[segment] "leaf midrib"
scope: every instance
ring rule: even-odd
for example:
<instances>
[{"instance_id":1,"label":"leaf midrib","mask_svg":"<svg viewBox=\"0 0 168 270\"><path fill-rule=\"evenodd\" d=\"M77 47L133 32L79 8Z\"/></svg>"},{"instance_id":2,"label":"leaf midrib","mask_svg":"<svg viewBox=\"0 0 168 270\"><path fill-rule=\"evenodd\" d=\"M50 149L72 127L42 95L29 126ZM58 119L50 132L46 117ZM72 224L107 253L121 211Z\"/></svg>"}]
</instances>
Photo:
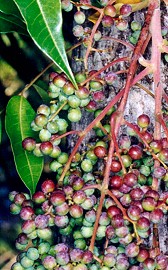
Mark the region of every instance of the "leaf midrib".
<instances>
[{"instance_id":1,"label":"leaf midrib","mask_svg":"<svg viewBox=\"0 0 168 270\"><path fill-rule=\"evenodd\" d=\"M23 121L22 123L22 108L23 98L21 98L20 106L19 111L20 119L19 117L20 122L19 125L20 123L21 137L23 141L24 138L24 134L22 126ZM28 157L28 155L26 151L25 150L25 154L27 161L27 162L29 166L25 166L28 167L28 168L30 172L30 174L32 181L33 190L35 190L34 183L33 178L34 180L33 175L30 164Z\"/></svg>"}]
</instances>

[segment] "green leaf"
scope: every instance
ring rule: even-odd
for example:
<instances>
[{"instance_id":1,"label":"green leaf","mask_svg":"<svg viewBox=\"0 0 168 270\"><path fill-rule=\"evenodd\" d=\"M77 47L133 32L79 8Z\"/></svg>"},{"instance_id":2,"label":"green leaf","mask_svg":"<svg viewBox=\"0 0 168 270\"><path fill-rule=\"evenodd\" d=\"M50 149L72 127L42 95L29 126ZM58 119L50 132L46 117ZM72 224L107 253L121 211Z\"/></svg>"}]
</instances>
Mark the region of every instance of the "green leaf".
<instances>
[{"instance_id":1,"label":"green leaf","mask_svg":"<svg viewBox=\"0 0 168 270\"><path fill-rule=\"evenodd\" d=\"M27 137L36 137L35 132L32 131L30 127L31 121L35 118L35 113L28 101L24 97L20 96L15 96L10 99L7 106L6 113L5 125L7 133L10 139L12 149L15 163L17 171L20 177L29 190L32 195L35 191L36 187L42 172L43 166L43 158L34 156L34 155L23 150L22 145L22 140Z\"/></svg>"},{"instance_id":2,"label":"green leaf","mask_svg":"<svg viewBox=\"0 0 168 270\"><path fill-rule=\"evenodd\" d=\"M51 100L46 91L46 90L43 89L37 85L33 84L33 86L43 101L45 103L49 104Z\"/></svg>"},{"instance_id":3,"label":"green leaf","mask_svg":"<svg viewBox=\"0 0 168 270\"><path fill-rule=\"evenodd\" d=\"M15 3L14 4L13 0L9 0L5 1L4 0L0 0L0 11L6 14L8 14L19 17L21 19L23 19L19 10Z\"/></svg>"},{"instance_id":4,"label":"green leaf","mask_svg":"<svg viewBox=\"0 0 168 270\"><path fill-rule=\"evenodd\" d=\"M64 44L64 40L62 32L62 17L61 4L61 0L19 0L14 0L18 7L27 24L28 31L32 38L40 49L65 73L75 86L77 87L72 71L69 65L68 60L66 53Z\"/></svg>"},{"instance_id":5,"label":"green leaf","mask_svg":"<svg viewBox=\"0 0 168 270\"><path fill-rule=\"evenodd\" d=\"M26 35L28 34L26 28L26 26L24 22L18 18L14 16L6 14L2 12L0 12L0 33L16 32L18 32L22 34Z\"/></svg>"}]
</instances>

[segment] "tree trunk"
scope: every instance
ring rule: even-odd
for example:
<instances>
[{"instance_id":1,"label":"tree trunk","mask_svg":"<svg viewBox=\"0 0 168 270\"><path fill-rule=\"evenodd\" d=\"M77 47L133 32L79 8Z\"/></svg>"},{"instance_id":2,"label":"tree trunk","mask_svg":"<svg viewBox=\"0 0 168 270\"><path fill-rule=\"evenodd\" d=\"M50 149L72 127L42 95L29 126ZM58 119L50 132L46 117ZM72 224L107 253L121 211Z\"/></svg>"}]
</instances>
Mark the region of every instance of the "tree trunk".
<instances>
[{"instance_id":1,"label":"tree trunk","mask_svg":"<svg viewBox=\"0 0 168 270\"><path fill-rule=\"evenodd\" d=\"M154 98L145 91L138 85L131 88L124 113L124 118L131 123L136 123L137 117L143 113L148 115L151 120L151 130L154 130L155 120L155 103ZM100 41L96 42L94 47L98 50L94 52L89 56L88 67L88 71L99 70L106 65L116 59L132 55L130 48L112 40L105 40L101 39ZM118 81L115 87L109 86L104 89L106 93L106 99L102 104L98 104L97 108L102 108L124 87L126 78L126 73L121 73L118 77ZM165 254L168 254L168 223L166 215L159 225L159 242L161 251ZM132 32L131 31L130 27L125 31L118 31L114 25L109 29L101 28L102 37L110 37L122 40L127 41ZM72 129L77 130L83 130L94 118L93 113L85 112L80 122L72 125ZM115 72L121 70L126 70L130 67L128 62L121 62L100 73L102 78L109 71ZM161 69L163 90L168 92L166 86L168 83L168 68L162 56ZM143 25L146 13L146 9L133 13L128 19L129 25L131 21L135 20L136 21ZM140 83L154 95L153 78L151 74L148 74ZM168 27L168 8L162 2L161 9L161 24ZM86 150L86 144L90 142L95 136L93 129L85 138L82 145L80 146L80 150ZM72 61L72 68L75 74L76 73L83 70L83 61ZM76 59L84 59L86 50L84 46L75 50L74 57ZM150 60L151 54L151 42L144 53L144 58ZM76 141L76 136L71 136L69 142L71 150ZM160 186L160 192L165 191L166 188L161 181ZM126 132L124 125L120 130L120 134ZM138 74L143 69L139 64L137 71ZM167 105L163 102L163 108L167 109Z\"/></svg>"}]
</instances>

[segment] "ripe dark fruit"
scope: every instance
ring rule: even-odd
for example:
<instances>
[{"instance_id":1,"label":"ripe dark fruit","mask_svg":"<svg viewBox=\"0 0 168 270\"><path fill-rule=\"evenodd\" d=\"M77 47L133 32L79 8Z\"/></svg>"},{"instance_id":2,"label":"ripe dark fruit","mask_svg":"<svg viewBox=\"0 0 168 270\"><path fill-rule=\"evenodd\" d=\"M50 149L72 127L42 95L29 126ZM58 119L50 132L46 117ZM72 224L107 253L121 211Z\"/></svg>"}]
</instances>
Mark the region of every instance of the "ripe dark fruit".
<instances>
[{"instance_id":1,"label":"ripe dark fruit","mask_svg":"<svg viewBox=\"0 0 168 270\"><path fill-rule=\"evenodd\" d=\"M125 184L130 187L132 187L136 185L137 183L138 178L137 177L135 174L130 172L131 173L127 173L124 177L123 180L124 184Z\"/></svg>"},{"instance_id":2,"label":"ripe dark fruit","mask_svg":"<svg viewBox=\"0 0 168 270\"><path fill-rule=\"evenodd\" d=\"M110 180L110 185L112 188L116 188L117 189L121 187L123 183L123 181L122 177L118 175L115 175L111 177Z\"/></svg>"},{"instance_id":3,"label":"ripe dark fruit","mask_svg":"<svg viewBox=\"0 0 168 270\"><path fill-rule=\"evenodd\" d=\"M94 154L99 158L104 158L107 154L107 149L105 147L101 146L98 146L94 148Z\"/></svg>"},{"instance_id":4,"label":"ripe dark fruit","mask_svg":"<svg viewBox=\"0 0 168 270\"><path fill-rule=\"evenodd\" d=\"M136 160L142 158L143 152L141 147L137 145L132 145L134 146L131 146L128 152L129 156L134 160Z\"/></svg>"},{"instance_id":5,"label":"ripe dark fruit","mask_svg":"<svg viewBox=\"0 0 168 270\"><path fill-rule=\"evenodd\" d=\"M126 17L130 15L132 11L132 9L131 5L125 4L123 5L122 5L120 9L120 14L123 16L121 17Z\"/></svg>"},{"instance_id":6,"label":"ripe dark fruit","mask_svg":"<svg viewBox=\"0 0 168 270\"><path fill-rule=\"evenodd\" d=\"M156 224L161 222L163 218L164 214L162 210L158 208L159 209L155 209L151 212L150 217L151 221Z\"/></svg>"},{"instance_id":7,"label":"ripe dark fruit","mask_svg":"<svg viewBox=\"0 0 168 270\"><path fill-rule=\"evenodd\" d=\"M114 172L119 172L122 168L120 161L116 160L112 160L111 167L111 171Z\"/></svg>"}]
</instances>

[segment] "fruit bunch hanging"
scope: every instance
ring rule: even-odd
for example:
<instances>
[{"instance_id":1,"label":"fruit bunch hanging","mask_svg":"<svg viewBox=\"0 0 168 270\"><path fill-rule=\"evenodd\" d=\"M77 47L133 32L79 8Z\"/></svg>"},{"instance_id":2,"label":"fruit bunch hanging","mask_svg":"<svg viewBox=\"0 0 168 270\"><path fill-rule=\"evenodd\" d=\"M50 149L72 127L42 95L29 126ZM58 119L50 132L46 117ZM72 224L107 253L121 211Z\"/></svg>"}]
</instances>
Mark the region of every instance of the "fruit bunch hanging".
<instances>
[{"instance_id":1,"label":"fruit bunch hanging","mask_svg":"<svg viewBox=\"0 0 168 270\"><path fill-rule=\"evenodd\" d=\"M163 114L162 99L167 100L167 96L163 93L160 82L160 65L154 65L160 61L161 53L158 44L166 34L166 30L160 29L159 40L154 37L155 23L160 20L157 1L132 1L126 4L121 1L109 1L101 0L94 5L88 0L82 0L78 2L62 0L62 9L66 12L77 9L74 15L75 24L72 31L79 45L85 46L86 52L83 62L83 70L74 74L78 88L76 88L63 72L52 72L49 77L48 94L50 98L50 104L41 104L37 109L36 114L29 127L37 134L36 138L26 136L22 142L23 149L38 157L44 156L49 162L49 168L55 175L55 179L46 179L41 185L41 189L37 191L31 196L26 193L10 192L9 197L11 202L10 209L12 214L19 215L22 221L21 232L16 240L16 248L20 251L16 262L12 265L12 270L46 270L85 270L89 269L94 270L152 270L157 269L166 270L168 266L168 258L159 248L158 226L168 212L168 193L160 190L160 184L167 186L168 176L168 132L166 122L166 110ZM114 25L120 31L124 31L129 25L128 18L131 13L148 6L144 27L135 21L130 24L133 33L130 38L131 44L125 41L124 45L134 49L131 58L116 59L111 63L99 70L88 70L88 59L96 43L103 38L99 27L110 27ZM128 122L124 117L124 112L129 92L131 87L149 73L153 74L155 93L155 115L157 123L153 129L149 116L144 113L138 116L136 123ZM107 87L115 87L118 80L117 72L107 70L119 62L130 61L124 88L118 92L113 99L107 102L108 98ZM84 130L72 130L72 124L81 122L86 112L95 117ZM152 37L151 61L147 61L143 58L139 59L140 55L144 51L150 39L149 26ZM85 149L81 148L82 141L91 130L96 135L86 143ZM68 151L68 136L75 136L76 142L74 148ZM95 11L87 18L93 23L93 27L84 27L88 9ZM146 68L136 75L138 60ZM166 53L167 49L164 44L161 51Z\"/></svg>"}]
</instances>

